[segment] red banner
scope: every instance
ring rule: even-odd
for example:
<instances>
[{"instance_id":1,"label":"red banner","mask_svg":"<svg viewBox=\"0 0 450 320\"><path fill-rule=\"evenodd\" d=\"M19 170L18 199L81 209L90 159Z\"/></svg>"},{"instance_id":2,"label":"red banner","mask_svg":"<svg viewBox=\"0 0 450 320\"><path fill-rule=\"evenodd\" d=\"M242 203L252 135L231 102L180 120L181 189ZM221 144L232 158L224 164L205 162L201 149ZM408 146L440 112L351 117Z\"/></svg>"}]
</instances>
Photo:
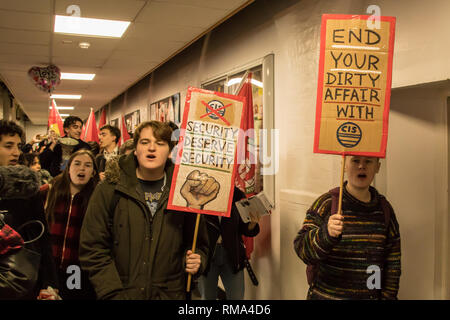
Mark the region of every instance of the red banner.
<instances>
[{"instance_id":1,"label":"red banner","mask_svg":"<svg viewBox=\"0 0 450 320\"><path fill-rule=\"evenodd\" d=\"M105 125L106 125L106 108L103 108L102 111L100 118L98 128L98 130L99 132L101 128Z\"/></svg>"},{"instance_id":2,"label":"red banner","mask_svg":"<svg viewBox=\"0 0 450 320\"><path fill-rule=\"evenodd\" d=\"M62 119L56 107L56 103L54 99L52 99L52 103L49 115L48 122L48 129L51 130L55 131L55 134L56 132L58 136L64 136L63 123Z\"/></svg>"},{"instance_id":3,"label":"red banner","mask_svg":"<svg viewBox=\"0 0 450 320\"><path fill-rule=\"evenodd\" d=\"M91 107L91 111L88 119L86 125L85 125L81 135L81 139L86 142L93 141L99 143L98 132L96 123L95 116L93 109Z\"/></svg>"},{"instance_id":4,"label":"red banner","mask_svg":"<svg viewBox=\"0 0 450 320\"><path fill-rule=\"evenodd\" d=\"M121 131L121 137L119 140L118 145L119 147L125 142L131 138L127 130L127 129L124 116L122 114L120 127Z\"/></svg>"}]
</instances>

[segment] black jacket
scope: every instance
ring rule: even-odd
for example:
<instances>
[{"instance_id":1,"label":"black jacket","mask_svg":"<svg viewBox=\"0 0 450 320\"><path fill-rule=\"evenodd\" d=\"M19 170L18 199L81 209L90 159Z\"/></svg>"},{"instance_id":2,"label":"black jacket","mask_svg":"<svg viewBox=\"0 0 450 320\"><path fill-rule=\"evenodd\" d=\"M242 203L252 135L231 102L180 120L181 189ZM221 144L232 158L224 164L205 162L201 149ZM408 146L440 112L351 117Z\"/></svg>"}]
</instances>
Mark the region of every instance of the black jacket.
<instances>
[{"instance_id":1,"label":"black jacket","mask_svg":"<svg viewBox=\"0 0 450 320\"><path fill-rule=\"evenodd\" d=\"M249 231L248 228L249 223L244 223L241 218L239 213L234 203L246 197L242 191L235 187L234 189L233 202L230 217L222 217L220 224L218 216L209 215L205 215L207 224L210 247L210 255L208 261L211 261L214 254L216 243L220 234L222 237L222 244L226 251L234 273L235 273L244 268L244 261L246 257L246 252L243 244L242 235L249 237L254 237L260 232L259 224L256 225L253 230ZM209 262L206 271L206 274L209 270Z\"/></svg>"},{"instance_id":2,"label":"black jacket","mask_svg":"<svg viewBox=\"0 0 450 320\"><path fill-rule=\"evenodd\" d=\"M36 195L26 199L0 199L0 210L5 210L4 215L4 222L16 230L24 223L34 219L39 220L47 227L42 201L37 193ZM45 289L49 286L54 288L58 288L58 283L55 264L52 256L48 230L46 229L42 237L34 243L30 244L29 248L41 254L41 257L39 269L38 282L34 290L21 299L28 299L35 300L37 297L41 289ZM34 229L32 229L33 235L20 232L25 241L35 237ZM10 297L4 297L0 291L0 300L5 299L10 299Z\"/></svg>"},{"instance_id":3,"label":"black jacket","mask_svg":"<svg viewBox=\"0 0 450 320\"><path fill-rule=\"evenodd\" d=\"M53 151L50 148L49 144L45 149L39 156L40 161L42 169L49 171L52 177L56 177L61 171L60 166L61 168L62 156L62 147L60 143L57 143ZM72 153L77 151L83 149L91 150L90 146L85 142L77 138L78 144L73 149Z\"/></svg>"},{"instance_id":4,"label":"black jacket","mask_svg":"<svg viewBox=\"0 0 450 320\"><path fill-rule=\"evenodd\" d=\"M169 210L166 208L168 200L173 171L173 166L166 168L167 183L159 202L156 214L152 217L144 198L144 194L136 176L136 158L132 153L119 159L115 181L108 178L114 174L108 175L105 180L97 186L91 198L83 223L80 239L80 260L82 268L87 271L99 299L121 299L145 300L174 299L178 300L186 298L185 252L192 248L193 235L195 230L196 214ZM208 237L205 222L201 214L198 232L196 253L201 255L201 267L196 275L200 275L205 268L208 254ZM115 194L118 198L114 202Z\"/></svg>"}]
</instances>

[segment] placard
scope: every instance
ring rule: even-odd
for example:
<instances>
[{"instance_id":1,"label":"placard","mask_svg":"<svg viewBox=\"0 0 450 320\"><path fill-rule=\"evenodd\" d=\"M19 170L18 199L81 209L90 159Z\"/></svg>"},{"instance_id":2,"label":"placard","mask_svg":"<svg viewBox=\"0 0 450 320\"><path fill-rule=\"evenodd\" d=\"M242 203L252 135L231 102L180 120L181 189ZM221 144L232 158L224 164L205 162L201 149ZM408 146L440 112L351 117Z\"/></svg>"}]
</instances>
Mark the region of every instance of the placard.
<instances>
[{"instance_id":1,"label":"placard","mask_svg":"<svg viewBox=\"0 0 450 320\"><path fill-rule=\"evenodd\" d=\"M167 209L177 210L230 217L234 188L236 159L243 132L241 129L243 125L243 109L245 102L245 98L227 94L190 87L187 93L175 166Z\"/></svg>"},{"instance_id":2,"label":"placard","mask_svg":"<svg viewBox=\"0 0 450 320\"><path fill-rule=\"evenodd\" d=\"M385 157L388 132L388 120L390 100L395 23L395 17L379 17L379 29L372 27L374 21L367 21L372 16L338 15L322 15L318 89L317 94L314 153L321 153Z\"/></svg>"}]
</instances>

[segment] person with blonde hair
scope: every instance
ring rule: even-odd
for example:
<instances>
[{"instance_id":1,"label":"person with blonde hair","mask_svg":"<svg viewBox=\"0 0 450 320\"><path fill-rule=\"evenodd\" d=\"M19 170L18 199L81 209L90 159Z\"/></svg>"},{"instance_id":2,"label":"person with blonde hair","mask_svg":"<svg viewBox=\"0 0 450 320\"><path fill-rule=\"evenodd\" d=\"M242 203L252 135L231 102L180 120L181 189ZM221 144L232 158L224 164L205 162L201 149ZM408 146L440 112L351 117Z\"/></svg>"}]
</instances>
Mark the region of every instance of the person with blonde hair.
<instances>
[{"instance_id":1,"label":"person with blonde hair","mask_svg":"<svg viewBox=\"0 0 450 320\"><path fill-rule=\"evenodd\" d=\"M380 194L371 184L380 167L379 158L360 156L348 156L345 163L345 169L348 180L344 182L341 212L338 212L339 187L333 189L319 197L308 210L302 227L294 241L294 249L297 254L307 265L309 288L307 299L315 300L326 299L352 299L363 300L397 299L401 269L401 252L399 226L393 209L385 197Z\"/></svg>"}]
</instances>

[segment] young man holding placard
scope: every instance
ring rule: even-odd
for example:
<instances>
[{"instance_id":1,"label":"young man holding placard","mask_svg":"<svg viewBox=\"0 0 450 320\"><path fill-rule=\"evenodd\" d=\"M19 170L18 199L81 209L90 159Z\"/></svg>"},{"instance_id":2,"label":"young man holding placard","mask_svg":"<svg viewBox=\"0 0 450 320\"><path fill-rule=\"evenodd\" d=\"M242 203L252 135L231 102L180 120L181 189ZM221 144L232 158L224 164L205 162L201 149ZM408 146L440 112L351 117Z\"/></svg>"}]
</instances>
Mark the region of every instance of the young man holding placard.
<instances>
[{"instance_id":1,"label":"young man holding placard","mask_svg":"<svg viewBox=\"0 0 450 320\"><path fill-rule=\"evenodd\" d=\"M401 260L399 226L393 210L389 202L370 185L380 167L379 158L359 156L348 156L345 165L348 180L344 183L341 214L338 212L339 194L339 188L333 189L319 197L308 210L302 227L294 241L294 247L297 254L308 266L308 280L310 288L306 299L396 299L399 286L399 280L401 272Z\"/></svg>"},{"instance_id":2,"label":"young man holding placard","mask_svg":"<svg viewBox=\"0 0 450 320\"><path fill-rule=\"evenodd\" d=\"M83 268L89 272L90 278L99 299L185 299L187 273L192 275L201 274L205 268L208 251L208 235L203 217L198 225L197 247L195 254L191 251L196 220L196 214L176 211L166 209L173 172L173 165L168 156L174 145L171 140L172 130L168 124L155 121L141 123L134 133L135 151L119 159L120 171L115 179L107 179L98 186L91 198L82 227L80 247L80 260ZM202 181L195 182L195 187L202 188ZM201 206L202 201L195 204Z\"/></svg>"}]
</instances>

